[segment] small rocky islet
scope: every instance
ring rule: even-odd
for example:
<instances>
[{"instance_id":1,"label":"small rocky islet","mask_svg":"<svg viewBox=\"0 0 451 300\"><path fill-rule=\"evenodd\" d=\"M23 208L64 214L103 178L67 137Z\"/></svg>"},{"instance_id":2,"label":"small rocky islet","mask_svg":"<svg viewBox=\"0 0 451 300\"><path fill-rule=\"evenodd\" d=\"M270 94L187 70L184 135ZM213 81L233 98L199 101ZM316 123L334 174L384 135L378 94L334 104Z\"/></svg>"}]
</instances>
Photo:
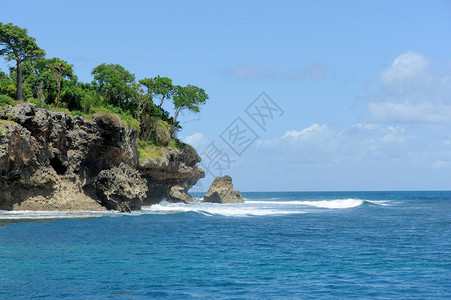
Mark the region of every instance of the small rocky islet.
<instances>
[{"instance_id":1,"label":"small rocky islet","mask_svg":"<svg viewBox=\"0 0 451 300\"><path fill-rule=\"evenodd\" d=\"M187 192L200 179L206 176L204 171L197 166L201 159L191 146L184 144L178 148L164 147L157 157L140 157L138 150L138 131L124 124L115 114L97 114L91 119L36 107L33 103L23 103L13 106L0 107L0 210L62 210L69 211L92 210L115 210L126 212L139 209L144 205L152 205L164 199L174 202L191 202L196 201ZM215 180L203 201L220 203L243 202L240 192L234 192L230 176L224 176Z\"/></svg>"}]
</instances>

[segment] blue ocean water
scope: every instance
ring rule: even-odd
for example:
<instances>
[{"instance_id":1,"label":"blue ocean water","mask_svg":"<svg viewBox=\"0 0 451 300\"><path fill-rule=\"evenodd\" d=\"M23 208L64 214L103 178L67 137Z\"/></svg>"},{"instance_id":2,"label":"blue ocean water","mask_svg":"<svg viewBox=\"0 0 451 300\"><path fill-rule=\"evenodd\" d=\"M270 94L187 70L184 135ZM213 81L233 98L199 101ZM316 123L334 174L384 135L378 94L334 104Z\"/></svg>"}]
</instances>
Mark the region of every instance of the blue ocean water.
<instances>
[{"instance_id":1,"label":"blue ocean water","mask_svg":"<svg viewBox=\"0 0 451 300\"><path fill-rule=\"evenodd\" d=\"M131 214L103 213L0 212L0 298L137 299L159 298L164 299L349 299L451 299L451 192L274 192L270 193L243 193L246 202L242 204L172 204L164 202Z\"/></svg>"}]
</instances>

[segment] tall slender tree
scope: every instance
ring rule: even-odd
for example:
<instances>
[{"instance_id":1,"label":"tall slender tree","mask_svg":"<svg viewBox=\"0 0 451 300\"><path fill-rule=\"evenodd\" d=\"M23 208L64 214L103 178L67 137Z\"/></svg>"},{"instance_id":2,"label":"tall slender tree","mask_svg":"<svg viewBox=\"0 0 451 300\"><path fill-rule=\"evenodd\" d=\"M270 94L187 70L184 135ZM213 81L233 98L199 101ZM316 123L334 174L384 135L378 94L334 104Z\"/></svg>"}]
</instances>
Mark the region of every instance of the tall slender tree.
<instances>
[{"instance_id":1,"label":"tall slender tree","mask_svg":"<svg viewBox=\"0 0 451 300\"><path fill-rule=\"evenodd\" d=\"M0 55L5 57L7 61L16 60L16 96L17 100L23 100L22 85L22 63L25 61L41 57L45 55L45 51L38 47L34 38L28 36L27 30L13 25L12 23L4 24L0 21L0 48Z\"/></svg>"},{"instance_id":2,"label":"tall slender tree","mask_svg":"<svg viewBox=\"0 0 451 300\"><path fill-rule=\"evenodd\" d=\"M73 77L73 72L72 65L69 65L66 61L56 58L52 58L45 61L45 67L47 67L51 73L54 80L56 84L57 92L56 103L56 105L58 108L61 100L61 85L64 78L65 77L69 77L67 78Z\"/></svg>"},{"instance_id":3,"label":"tall slender tree","mask_svg":"<svg viewBox=\"0 0 451 300\"><path fill-rule=\"evenodd\" d=\"M186 110L197 113L201 111L199 106L205 104L209 97L206 93L204 89L192 85L188 85L185 87L177 86L173 97L174 113L173 121L171 125L170 133L173 138L175 133L178 127L177 119L181 111Z\"/></svg>"}]
</instances>

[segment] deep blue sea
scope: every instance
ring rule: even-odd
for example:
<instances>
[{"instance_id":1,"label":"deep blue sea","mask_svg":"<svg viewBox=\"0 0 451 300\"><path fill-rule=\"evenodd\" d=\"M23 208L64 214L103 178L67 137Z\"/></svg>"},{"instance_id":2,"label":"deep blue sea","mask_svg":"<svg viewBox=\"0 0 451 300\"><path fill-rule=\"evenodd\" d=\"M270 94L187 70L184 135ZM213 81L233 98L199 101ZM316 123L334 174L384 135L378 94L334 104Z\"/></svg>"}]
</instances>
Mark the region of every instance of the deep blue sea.
<instances>
[{"instance_id":1,"label":"deep blue sea","mask_svg":"<svg viewBox=\"0 0 451 300\"><path fill-rule=\"evenodd\" d=\"M0 212L0 299L24 298L111 299L387 299L451 299L451 192L298 192L244 193L245 204L171 204L164 202L130 214L85 212L81 213L43 212Z\"/></svg>"}]
</instances>

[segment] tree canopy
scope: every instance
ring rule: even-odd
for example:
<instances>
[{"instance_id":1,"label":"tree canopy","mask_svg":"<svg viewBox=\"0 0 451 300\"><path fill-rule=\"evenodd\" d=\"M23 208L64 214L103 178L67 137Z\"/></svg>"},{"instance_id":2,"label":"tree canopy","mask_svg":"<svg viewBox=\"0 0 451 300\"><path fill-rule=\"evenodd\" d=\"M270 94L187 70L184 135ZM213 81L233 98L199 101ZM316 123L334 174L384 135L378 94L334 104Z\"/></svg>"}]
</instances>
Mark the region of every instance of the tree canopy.
<instances>
[{"instance_id":1,"label":"tree canopy","mask_svg":"<svg viewBox=\"0 0 451 300\"><path fill-rule=\"evenodd\" d=\"M171 79L167 77L162 77L158 76L151 79L148 78L138 81L142 84L147 88L148 93L152 98L155 96L159 97L160 103L157 108L162 108L163 103L165 99L170 99L176 91L176 87L173 84Z\"/></svg>"},{"instance_id":2,"label":"tree canopy","mask_svg":"<svg viewBox=\"0 0 451 300\"><path fill-rule=\"evenodd\" d=\"M196 113L200 112L200 105L204 105L209 98L204 89L198 87L193 85L188 85L185 87L177 86L176 91L173 97L174 113L174 118L173 123L170 130L173 136L177 128L176 123L180 112L184 110L188 110Z\"/></svg>"},{"instance_id":3,"label":"tree canopy","mask_svg":"<svg viewBox=\"0 0 451 300\"><path fill-rule=\"evenodd\" d=\"M121 108L126 108L131 102L134 92L132 87L136 77L119 64L107 64L103 63L93 69L91 73L95 80L91 83L97 91L104 97L108 104L114 105Z\"/></svg>"},{"instance_id":4,"label":"tree canopy","mask_svg":"<svg viewBox=\"0 0 451 300\"><path fill-rule=\"evenodd\" d=\"M176 131L181 128L178 121L179 113L185 110L192 112L199 112L201 106L208 100L208 96L203 89L193 85L182 87L174 84L171 78L160 76L145 78L137 81L134 74L118 64L109 64L103 63L95 67L91 73L93 80L89 83L79 82L77 77L74 73L73 65L60 58L45 58L45 51L38 47L34 38L28 36L27 31L10 23L4 24L0 22L0 55L8 61L16 61L15 67L9 67L9 74L0 70L0 106L16 103L13 99L30 101L41 107L60 109L67 109L78 114L84 114L91 115L98 112L105 112L118 114L121 119L129 121L140 128L140 139L160 145L166 145L170 138L175 138ZM173 116L163 108L163 104L171 99L175 111Z\"/></svg>"},{"instance_id":5,"label":"tree canopy","mask_svg":"<svg viewBox=\"0 0 451 300\"><path fill-rule=\"evenodd\" d=\"M21 66L24 61L31 60L46 55L45 51L38 47L34 38L28 36L27 30L13 25L12 23L4 24L0 21L0 45L3 49L0 49L0 55L5 57L7 61L16 60L16 96L17 100L23 100L22 89L22 70Z\"/></svg>"}]
</instances>

